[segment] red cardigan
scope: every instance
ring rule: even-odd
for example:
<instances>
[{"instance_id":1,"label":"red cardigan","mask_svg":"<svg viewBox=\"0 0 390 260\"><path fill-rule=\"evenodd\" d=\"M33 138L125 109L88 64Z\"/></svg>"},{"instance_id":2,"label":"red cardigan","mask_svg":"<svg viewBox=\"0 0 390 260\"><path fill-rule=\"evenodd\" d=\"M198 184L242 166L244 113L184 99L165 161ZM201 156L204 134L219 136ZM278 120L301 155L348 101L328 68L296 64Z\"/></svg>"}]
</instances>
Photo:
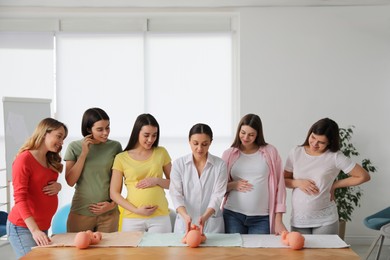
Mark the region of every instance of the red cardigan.
<instances>
[{"instance_id":1,"label":"red cardigan","mask_svg":"<svg viewBox=\"0 0 390 260\"><path fill-rule=\"evenodd\" d=\"M32 155L29 151L25 151L17 156L12 166L12 179L14 190L14 198L15 204L8 217L10 222L17 226L27 227L24 220L32 215L40 230L48 230L50 227L52 218L56 211L58 206L58 195L47 196L42 190L50 181L57 181L59 173L53 170L42 166Z\"/></svg>"}]
</instances>

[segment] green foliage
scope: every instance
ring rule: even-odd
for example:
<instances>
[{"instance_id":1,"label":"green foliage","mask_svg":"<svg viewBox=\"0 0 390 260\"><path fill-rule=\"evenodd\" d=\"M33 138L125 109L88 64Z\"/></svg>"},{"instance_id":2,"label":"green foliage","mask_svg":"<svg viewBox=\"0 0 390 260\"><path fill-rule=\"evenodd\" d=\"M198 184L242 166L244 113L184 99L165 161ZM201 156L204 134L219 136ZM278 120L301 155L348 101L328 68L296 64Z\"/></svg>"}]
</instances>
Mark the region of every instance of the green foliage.
<instances>
[{"instance_id":1,"label":"green foliage","mask_svg":"<svg viewBox=\"0 0 390 260\"><path fill-rule=\"evenodd\" d=\"M335 199L337 206L339 217L340 220L351 221L351 217L353 212L356 207L360 207L360 201L362 194L362 189L358 186L350 186L352 187L340 188L335 190ZM341 151L348 157L357 156L360 154L351 142L353 131L354 126L351 126L347 128L340 128L339 130L341 146ZM368 172L376 172L376 168L369 159L363 159L361 164L364 169ZM349 176L342 171L341 170L336 179L336 180L340 180L348 177Z\"/></svg>"}]
</instances>

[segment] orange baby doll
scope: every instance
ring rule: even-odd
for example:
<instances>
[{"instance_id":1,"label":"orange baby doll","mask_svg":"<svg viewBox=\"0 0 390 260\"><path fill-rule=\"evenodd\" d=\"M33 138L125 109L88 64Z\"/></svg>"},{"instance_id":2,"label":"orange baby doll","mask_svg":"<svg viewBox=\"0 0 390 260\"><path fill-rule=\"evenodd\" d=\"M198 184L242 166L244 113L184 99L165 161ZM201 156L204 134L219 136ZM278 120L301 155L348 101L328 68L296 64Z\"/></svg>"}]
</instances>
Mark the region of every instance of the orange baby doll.
<instances>
[{"instance_id":1,"label":"orange baby doll","mask_svg":"<svg viewBox=\"0 0 390 260\"><path fill-rule=\"evenodd\" d=\"M303 248L304 246L305 239L303 235L301 233L297 232L294 231L294 232L283 231L281 235L282 243L285 245L290 246L291 249L298 250Z\"/></svg>"}]
</instances>

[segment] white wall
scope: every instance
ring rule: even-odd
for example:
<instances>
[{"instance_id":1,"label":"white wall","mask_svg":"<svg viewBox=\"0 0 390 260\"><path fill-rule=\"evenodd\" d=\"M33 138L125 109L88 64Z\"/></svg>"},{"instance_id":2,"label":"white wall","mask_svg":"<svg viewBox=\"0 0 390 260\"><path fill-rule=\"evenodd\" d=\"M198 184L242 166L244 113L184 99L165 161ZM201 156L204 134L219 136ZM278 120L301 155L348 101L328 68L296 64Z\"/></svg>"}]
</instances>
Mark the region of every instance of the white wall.
<instances>
[{"instance_id":1,"label":"white wall","mask_svg":"<svg viewBox=\"0 0 390 260\"><path fill-rule=\"evenodd\" d=\"M343 7L299 8L249 8L240 10L240 52L241 104L240 111L241 115L251 112L259 114L263 121L266 140L276 146L285 160L289 150L295 145L303 143L309 128L314 122L323 117L329 117L337 121L340 127L356 125L353 141L363 158L370 158L378 169L377 173L373 174L370 182L362 185L364 192L361 208L356 209L353 215L353 221L347 224L346 240L353 242L367 242L368 238L376 234L364 226L362 222L365 217L389 205L390 192L388 188L390 163L387 158L390 153L389 142L387 136L390 131L390 125L387 114L390 109L389 100L390 66L390 6L385 7Z\"/></svg>"},{"instance_id":2,"label":"white wall","mask_svg":"<svg viewBox=\"0 0 390 260\"><path fill-rule=\"evenodd\" d=\"M390 153L389 142L387 136L390 131L390 124L388 120L389 103L390 63L390 6L367 7L292 7L288 8L276 7L241 8L228 10L237 12L240 18L239 28L240 62L239 66L240 100L239 114L243 115L250 112L259 114L263 121L266 140L276 146L285 161L288 151L294 146L302 143L311 124L323 117L330 117L338 122L341 127L356 125L353 141L364 158L370 158L378 169L370 182L362 185L364 192L361 208L356 209L352 222L347 224L346 240L352 243L370 243L376 233L364 227L362 223L363 218L389 205L390 190L384 186L390 182L390 177L387 173L390 167L387 157ZM288 213L284 220L288 223ZM69 187L63 189L69 192Z\"/></svg>"}]
</instances>

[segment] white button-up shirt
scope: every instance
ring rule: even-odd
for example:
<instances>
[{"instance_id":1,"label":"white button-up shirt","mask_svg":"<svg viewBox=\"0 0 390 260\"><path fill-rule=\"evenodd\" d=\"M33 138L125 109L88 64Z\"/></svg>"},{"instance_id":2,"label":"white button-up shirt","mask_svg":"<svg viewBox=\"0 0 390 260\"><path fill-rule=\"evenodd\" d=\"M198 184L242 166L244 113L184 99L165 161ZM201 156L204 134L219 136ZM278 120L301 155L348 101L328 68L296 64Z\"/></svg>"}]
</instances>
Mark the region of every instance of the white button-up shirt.
<instances>
[{"instance_id":1,"label":"white button-up shirt","mask_svg":"<svg viewBox=\"0 0 390 260\"><path fill-rule=\"evenodd\" d=\"M175 209L182 206L186 208L187 213L191 216L193 223L198 225L198 221L201 215L205 212L207 208L214 208L215 214L205 223L203 231L206 233L224 233L224 224L221 209L221 205L223 197L226 192L228 178L226 164L222 159L209 153L208 154L207 162L199 178L193 159L192 153L178 159L173 162L172 169L170 175L170 187L169 192ZM183 234L186 230L185 224L179 213L176 218L174 232Z\"/></svg>"}]
</instances>

